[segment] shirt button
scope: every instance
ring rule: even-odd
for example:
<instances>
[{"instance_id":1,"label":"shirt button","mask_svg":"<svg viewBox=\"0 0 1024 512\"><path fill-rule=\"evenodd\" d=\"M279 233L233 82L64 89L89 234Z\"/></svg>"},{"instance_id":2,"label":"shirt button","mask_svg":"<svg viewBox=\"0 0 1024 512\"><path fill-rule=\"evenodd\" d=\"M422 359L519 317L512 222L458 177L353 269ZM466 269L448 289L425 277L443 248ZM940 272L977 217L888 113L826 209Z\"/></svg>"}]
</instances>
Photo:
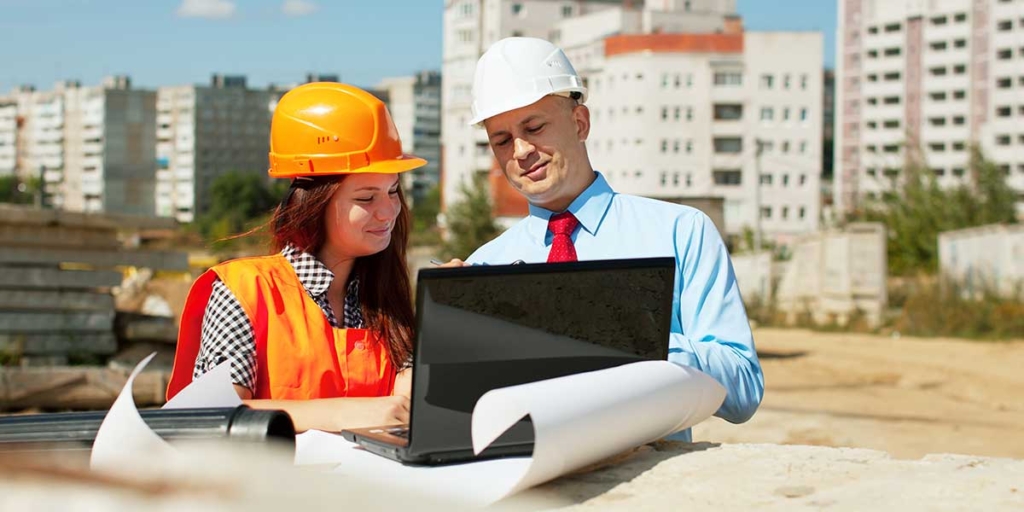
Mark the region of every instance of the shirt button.
<instances>
[{"instance_id":1,"label":"shirt button","mask_svg":"<svg viewBox=\"0 0 1024 512\"><path fill-rule=\"evenodd\" d=\"M354 348L357 350L363 350L365 349L365 345L364 342L363 342L359 341L361 342L357 342L354 344Z\"/></svg>"}]
</instances>

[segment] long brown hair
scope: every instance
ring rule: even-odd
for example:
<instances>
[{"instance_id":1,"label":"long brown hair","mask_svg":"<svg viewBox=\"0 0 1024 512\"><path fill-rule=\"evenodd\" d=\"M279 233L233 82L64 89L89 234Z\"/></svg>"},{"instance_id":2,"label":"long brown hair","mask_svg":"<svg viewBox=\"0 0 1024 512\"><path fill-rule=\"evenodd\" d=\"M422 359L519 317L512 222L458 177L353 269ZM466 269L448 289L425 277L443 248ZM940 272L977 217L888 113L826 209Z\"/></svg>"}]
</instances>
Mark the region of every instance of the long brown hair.
<instances>
[{"instance_id":1,"label":"long brown hair","mask_svg":"<svg viewBox=\"0 0 1024 512\"><path fill-rule=\"evenodd\" d=\"M382 252L357 258L351 274L359 280L359 297L361 309L368 328L379 334L388 345L392 365L401 369L411 361L414 318L411 287L406 260L406 253L410 227L409 213L399 179L398 193L400 201L400 210L393 229L390 244ZM273 249L280 252L287 244L309 254L317 254L326 241L326 229L325 214L332 198L346 175L332 177L321 177L314 180L303 179L293 184L286 201L276 208L270 221Z\"/></svg>"}]
</instances>

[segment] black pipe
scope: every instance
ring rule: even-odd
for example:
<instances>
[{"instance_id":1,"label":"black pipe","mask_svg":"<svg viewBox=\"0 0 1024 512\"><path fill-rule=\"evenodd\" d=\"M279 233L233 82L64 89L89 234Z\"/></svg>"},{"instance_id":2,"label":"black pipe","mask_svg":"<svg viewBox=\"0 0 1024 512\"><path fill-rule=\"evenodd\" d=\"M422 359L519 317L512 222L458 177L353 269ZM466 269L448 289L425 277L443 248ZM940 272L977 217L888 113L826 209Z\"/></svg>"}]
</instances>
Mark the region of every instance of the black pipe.
<instances>
[{"instance_id":1,"label":"black pipe","mask_svg":"<svg viewBox=\"0 0 1024 512\"><path fill-rule=\"evenodd\" d=\"M294 451L295 431L292 419L285 411L254 409L241 405L234 408L207 408L139 410L140 415L149 427L162 438L175 444L220 439L253 443L270 443ZM0 417L0 452L20 452L80 450L90 450L107 411L54 413L7 416Z\"/></svg>"}]
</instances>

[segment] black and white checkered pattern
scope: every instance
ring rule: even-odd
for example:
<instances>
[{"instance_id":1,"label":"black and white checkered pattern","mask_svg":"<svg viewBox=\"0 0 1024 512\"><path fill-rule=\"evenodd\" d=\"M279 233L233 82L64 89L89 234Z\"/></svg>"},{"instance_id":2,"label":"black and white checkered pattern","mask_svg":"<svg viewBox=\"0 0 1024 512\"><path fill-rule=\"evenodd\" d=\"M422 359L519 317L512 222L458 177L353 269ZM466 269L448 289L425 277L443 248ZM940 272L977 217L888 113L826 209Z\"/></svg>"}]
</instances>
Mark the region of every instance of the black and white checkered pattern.
<instances>
[{"instance_id":1,"label":"black and white checkered pattern","mask_svg":"<svg viewBox=\"0 0 1024 512\"><path fill-rule=\"evenodd\" d=\"M238 300L222 281L218 280L213 283L211 295L205 311L202 325L200 349L193 372L194 379L225 361L230 361L232 381L251 390L255 389L256 377L255 338L253 328ZM359 304L359 283L357 278L350 279L346 289L343 315L344 323L340 326L327 298L327 292L335 276L323 263L311 255L288 245L281 253L293 267L300 282L314 301L322 310L332 326L340 328L366 328Z\"/></svg>"}]
</instances>

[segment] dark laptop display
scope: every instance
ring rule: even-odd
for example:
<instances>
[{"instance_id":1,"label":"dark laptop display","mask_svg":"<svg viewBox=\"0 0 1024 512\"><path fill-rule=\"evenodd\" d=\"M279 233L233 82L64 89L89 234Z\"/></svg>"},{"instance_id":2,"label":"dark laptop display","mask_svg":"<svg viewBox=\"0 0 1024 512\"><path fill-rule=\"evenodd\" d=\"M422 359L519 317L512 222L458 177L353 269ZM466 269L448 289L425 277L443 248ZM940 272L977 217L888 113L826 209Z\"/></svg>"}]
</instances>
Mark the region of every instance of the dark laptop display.
<instances>
[{"instance_id":1,"label":"dark laptop display","mask_svg":"<svg viewBox=\"0 0 1024 512\"><path fill-rule=\"evenodd\" d=\"M345 433L373 451L405 461L435 463L472 459L470 428L471 415L478 398L491 389L608 368L642 360L667 358L674 278L674 258L653 258L649 259L470 267L420 270L417 283L417 335L414 362L410 426L407 439L390 441L405 445L400 454L387 450L374 450L373 441L388 440L390 433L367 440ZM528 420L524 420L503 435L479 457L530 453L534 434Z\"/></svg>"}]
</instances>

